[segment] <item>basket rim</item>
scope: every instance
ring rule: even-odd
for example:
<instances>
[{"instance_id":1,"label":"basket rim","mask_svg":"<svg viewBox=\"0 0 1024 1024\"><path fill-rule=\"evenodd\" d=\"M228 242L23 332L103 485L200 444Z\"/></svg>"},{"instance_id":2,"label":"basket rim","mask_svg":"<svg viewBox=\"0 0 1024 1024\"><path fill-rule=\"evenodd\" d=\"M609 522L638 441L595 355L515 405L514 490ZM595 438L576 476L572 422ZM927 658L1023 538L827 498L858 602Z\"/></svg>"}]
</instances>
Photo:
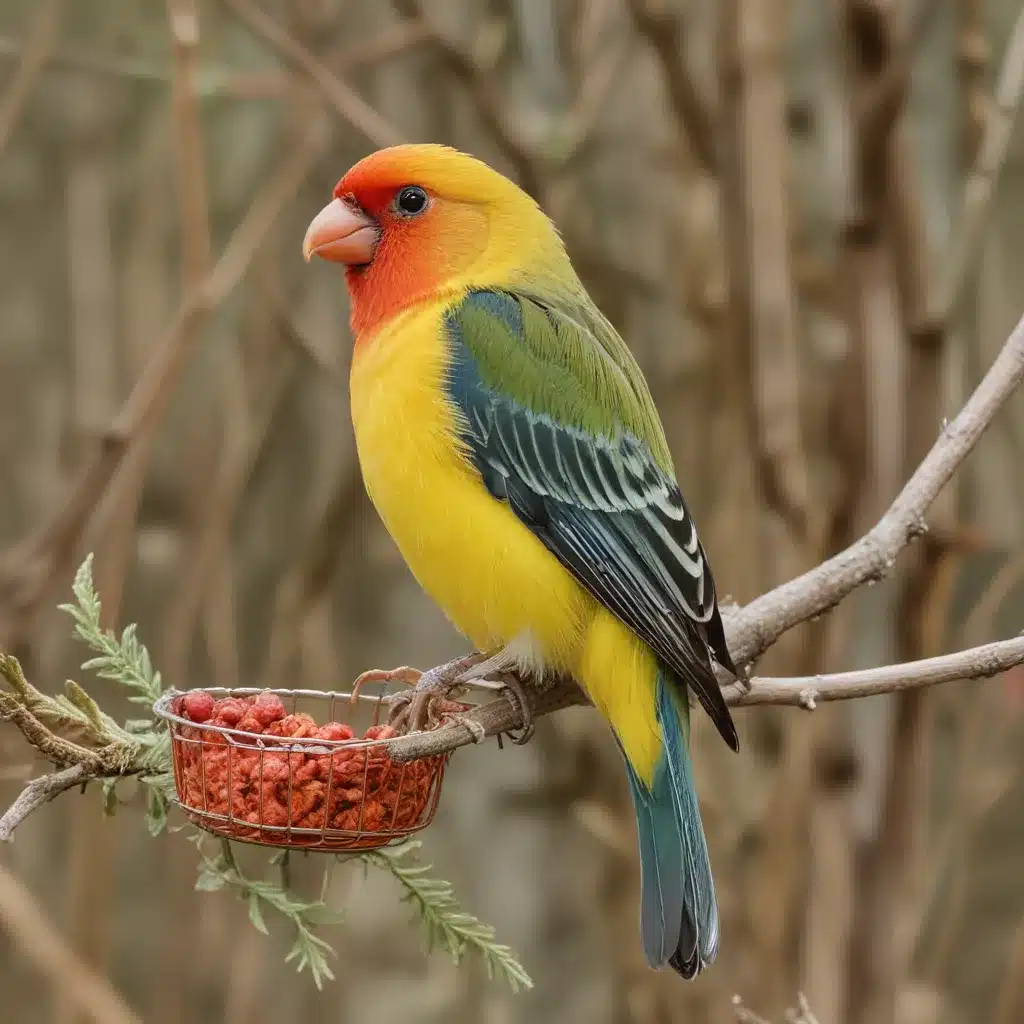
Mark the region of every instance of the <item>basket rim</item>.
<instances>
[{"instance_id":1,"label":"basket rim","mask_svg":"<svg viewBox=\"0 0 1024 1024\"><path fill-rule=\"evenodd\" d=\"M315 747L325 752L341 749L357 749L375 747L386 747L405 737L401 735L380 739L355 738L338 740L311 737L274 737L266 738L261 734L231 727L194 721L171 710L171 702L190 693L205 693L215 697L219 695L245 697L271 693L283 698L307 698L373 704L387 704L393 695L382 694L374 695L344 691L331 691L266 687L233 687L214 686L185 689L169 688L154 702L152 709L154 714L165 721L189 728L213 732L230 737L240 737L253 749L262 749L277 752L315 752ZM171 732L171 743L191 742Z\"/></svg>"}]
</instances>

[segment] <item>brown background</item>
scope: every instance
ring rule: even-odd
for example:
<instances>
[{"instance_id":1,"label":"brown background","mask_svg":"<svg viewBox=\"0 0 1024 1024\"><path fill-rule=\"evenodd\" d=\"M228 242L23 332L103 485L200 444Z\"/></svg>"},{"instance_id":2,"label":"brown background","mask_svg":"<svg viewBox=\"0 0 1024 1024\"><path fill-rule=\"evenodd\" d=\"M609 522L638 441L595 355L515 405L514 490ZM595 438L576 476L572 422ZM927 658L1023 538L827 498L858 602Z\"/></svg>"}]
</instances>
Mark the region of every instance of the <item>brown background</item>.
<instances>
[{"instance_id":1,"label":"brown background","mask_svg":"<svg viewBox=\"0 0 1024 1024\"><path fill-rule=\"evenodd\" d=\"M1018 132L956 310L943 310L941 283L959 257L965 173L975 158L1018 0L886 4L859 0L628 0L437 0L424 4L370 0L172 0L162 3L7 0L0 6L0 544L0 641L46 689L77 670L66 619L53 610L87 549L112 623L136 621L169 682L341 687L364 667L436 663L465 646L415 587L361 490L347 415L347 304L336 268L301 263L301 234L352 161L393 138L447 141L483 156L530 188L559 223L581 276L643 363L665 421L681 478L723 592L742 602L818 560L874 519L983 370L1020 312L1024 285L1024 166ZM822 1024L1024 1020L1024 767L1020 687L1010 678L817 711L754 709L737 714L744 751L732 757L702 720L695 736L698 781L724 918L720 962L694 985L645 969L639 944L634 826L618 755L596 715L577 708L544 721L528 747L460 751L425 849L465 902L519 952L537 988L514 998L478 968L422 955L419 932L388 876L339 870L330 897L348 916L332 933L338 979L321 994L282 962L288 935L258 936L229 895L192 893L196 851L177 833L149 839L137 802L105 822L96 791L68 795L32 818L0 857L0 1016L17 1024L77 1024L69 965L49 958L52 928L147 1024L178 1022L691 1022L733 1020L732 995L774 1019L805 990ZM1017 633L1024 623L1019 547L1024 407L1018 397L1003 413L937 509L929 543L893 577L778 644L761 671L804 672L917 656ZM37 541L142 371L168 341L181 358L111 484L77 511L84 529ZM0 728L0 796L6 804L37 766L15 731ZM200 282L212 288L210 307L176 320L183 294ZM17 884L27 886L38 906L18 914ZM355 109L348 87L376 110Z\"/></svg>"}]
</instances>

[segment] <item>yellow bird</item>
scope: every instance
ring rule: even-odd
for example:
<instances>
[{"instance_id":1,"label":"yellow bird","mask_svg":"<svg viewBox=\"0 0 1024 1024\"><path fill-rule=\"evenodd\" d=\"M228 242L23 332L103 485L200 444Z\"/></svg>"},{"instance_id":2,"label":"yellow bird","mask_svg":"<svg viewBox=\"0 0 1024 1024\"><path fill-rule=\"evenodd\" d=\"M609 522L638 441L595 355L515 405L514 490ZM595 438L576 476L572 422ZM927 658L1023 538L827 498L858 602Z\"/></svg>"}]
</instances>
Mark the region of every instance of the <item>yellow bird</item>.
<instances>
[{"instance_id":1,"label":"yellow bird","mask_svg":"<svg viewBox=\"0 0 1024 1024\"><path fill-rule=\"evenodd\" d=\"M737 734L713 672L713 659L733 673L707 559L678 486L663 429L642 373L619 335L593 304L574 271L556 229L534 201L505 177L468 155L437 145L404 145L376 152L349 169L307 231L303 251L345 265L355 343L351 372L351 407L362 473L368 494L420 585L487 658L485 670L510 665L539 680L553 673L574 675L609 724L626 761L638 825L642 875L641 931L647 960L691 978L715 959L719 942L718 910L690 763L687 688L693 691L731 747L738 749Z\"/></svg>"}]
</instances>

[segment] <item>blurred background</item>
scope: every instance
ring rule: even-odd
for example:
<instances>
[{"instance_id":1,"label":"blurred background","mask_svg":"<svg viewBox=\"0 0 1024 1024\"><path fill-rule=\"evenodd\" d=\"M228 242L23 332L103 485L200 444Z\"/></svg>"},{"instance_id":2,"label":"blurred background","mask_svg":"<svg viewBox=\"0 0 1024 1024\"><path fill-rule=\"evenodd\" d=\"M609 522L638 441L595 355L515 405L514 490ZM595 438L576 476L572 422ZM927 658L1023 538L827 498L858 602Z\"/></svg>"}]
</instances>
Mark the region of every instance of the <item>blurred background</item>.
<instances>
[{"instance_id":1,"label":"blurred background","mask_svg":"<svg viewBox=\"0 0 1024 1024\"><path fill-rule=\"evenodd\" d=\"M363 668L435 664L466 647L415 586L361 490L347 409L347 302L338 268L300 260L304 229L349 164L379 146L402 140L445 141L483 157L531 191L559 224L580 275L645 367L723 596L742 603L845 545L875 520L984 371L1020 313L1024 291L1024 135L1005 140L1019 96L1024 44L1020 0L177 0L160 3L3 0L0 22L0 640L42 688L56 689L81 660L60 612L74 567L90 549L109 624L137 623L167 681L179 686L268 684L339 689ZM717 964L694 984L645 968L640 943L634 822L618 753L595 713L578 708L544 719L530 745L466 749L455 755L426 852L466 905L518 951L537 987L515 998L479 968L422 952L419 928L388 875L339 870L328 895L347 920L332 930L338 979L321 993L283 961L288 934L258 935L230 895L193 893L197 851L178 833L148 837L138 800L104 820L99 791L67 795L31 818L0 856L0 1016L17 1024L85 1022L69 987L108 984L128 1008L116 1022L542 1022L634 1024L735 1020L733 997L775 1021L803 990L822 1024L1019 1022L1024 1010L1024 685L1014 676L802 711L762 708L737 713L743 752L734 757L696 715L696 771L723 916L723 947ZM918 657L1016 634L1024 624L1022 533L1024 402L1013 400L935 508L929 537L883 582L783 638L758 671L797 674ZM0 799L6 806L41 765L12 728L0 729ZM93 690L114 714L129 713L99 684Z\"/></svg>"}]
</instances>

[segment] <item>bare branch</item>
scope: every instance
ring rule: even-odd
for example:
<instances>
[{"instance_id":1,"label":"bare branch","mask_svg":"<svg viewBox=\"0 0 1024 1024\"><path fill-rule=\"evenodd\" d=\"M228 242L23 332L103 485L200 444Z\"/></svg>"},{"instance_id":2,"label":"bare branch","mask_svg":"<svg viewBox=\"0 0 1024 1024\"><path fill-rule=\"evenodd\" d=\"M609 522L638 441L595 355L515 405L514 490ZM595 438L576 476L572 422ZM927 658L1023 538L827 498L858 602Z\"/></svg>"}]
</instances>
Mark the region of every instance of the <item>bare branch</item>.
<instances>
[{"instance_id":1,"label":"bare branch","mask_svg":"<svg viewBox=\"0 0 1024 1024\"><path fill-rule=\"evenodd\" d=\"M811 711L821 702L853 699L958 681L990 678L1024 662L1024 637L1017 637L948 655L876 668L803 677L781 678L755 677L743 683L733 682L724 688L725 701L734 708L759 705L798 706ZM483 739L523 728L522 718L513 703L502 698L477 707L453 724L432 731L412 733L392 743L391 752L396 761L404 761L439 754ZM573 681L564 681L530 701L534 718L566 707L589 703L586 697Z\"/></svg>"},{"instance_id":2,"label":"bare branch","mask_svg":"<svg viewBox=\"0 0 1024 1024\"><path fill-rule=\"evenodd\" d=\"M62 0L43 0L36 9L34 18L22 52L19 66L0 101L0 153L4 150L15 128L31 90L49 55L58 29Z\"/></svg>"},{"instance_id":3,"label":"bare branch","mask_svg":"<svg viewBox=\"0 0 1024 1024\"><path fill-rule=\"evenodd\" d=\"M727 703L733 706L772 705L800 706L812 711L817 702L852 699L958 681L990 678L1024 662L1024 637L1016 637L955 653L911 662L868 669L793 678L752 678L748 684L734 683L724 688Z\"/></svg>"},{"instance_id":4,"label":"bare branch","mask_svg":"<svg viewBox=\"0 0 1024 1024\"><path fill-rule=\"evenodd\" d=\"M15 801L0 819L0 842L11 842L15 831L29 815L62 793L81 785L89 779L91 770L84 764L75 764L69 767L35 779L29 782Z\"/></svg>"},{"instance_id":5,"label":"bare branch","mask_svg":"<svg viewBox=\"0 0 1024 1024\"><path fill-rule=\"evenodd\" d=\"M882 518L871 531L847 549L799 577L759 597L741 609L723 609L730 651L737 664L749 663L775 643L781 635L798 624L830 610L860 585L885 577L902 548L927 529L924 518L929 507L975 445L1002 406L1024 378L1024 318L1017 325L992 366L958 416L943 428L937 442Z\"/></svg>"},{"instance_id":6,"label":"bare branch","mask_svg":"<svg viewBox=\"0 0 1024 1024\"><path fill-rule=\"evenodd\" d=\"M501 698L480 706L462 716L458 722L430 731L411 733L392 742L389 752L396 761L407 761L438 754L480 741L485 737L503 734L523 728L524 723L518 708L512 701ZM525 694L529 698L531 715L535 718L571 706L589 704L588 698L573 680L563 680L543 692L526 689Z\"/></svg>"},{"instance_id":7,"label":"bare branch","mask_svg":"<svg viewBox=\"0 0 1024 1024\"><path fill-rule=\"evenodd\" d=\"M994 91L994 106L989 110L975 161L965 184L964 207L959 228L954 232L953 251L945 269L931 319L939 323L947 323L955 313L963 292L969 269L974 263L988 220L988 215L1009 147L1017 112L1024 96L1024 8L1015 21Z\"/></svg>"},{"instance_id":8,"label":"bare branch","mask_svg":"<svg viewBox=\"0 0 1024 1024\"><path fill-rule=\"evenodd\" d=\"M0 647L12 648L55 577L68 566L85 525L119 467L166 406L202 323L226 298L243 277L257 249L285 203L292 198L319 154L325 149L329 135L325 124L319 122L288 155L254 200L214 266L196 289L186 296L163 337L153 347L153 353L130 394L103 435L97 454L86 464L71 487L67 498L48 521L0 559Z\"/></svg>"}]
</instances>

